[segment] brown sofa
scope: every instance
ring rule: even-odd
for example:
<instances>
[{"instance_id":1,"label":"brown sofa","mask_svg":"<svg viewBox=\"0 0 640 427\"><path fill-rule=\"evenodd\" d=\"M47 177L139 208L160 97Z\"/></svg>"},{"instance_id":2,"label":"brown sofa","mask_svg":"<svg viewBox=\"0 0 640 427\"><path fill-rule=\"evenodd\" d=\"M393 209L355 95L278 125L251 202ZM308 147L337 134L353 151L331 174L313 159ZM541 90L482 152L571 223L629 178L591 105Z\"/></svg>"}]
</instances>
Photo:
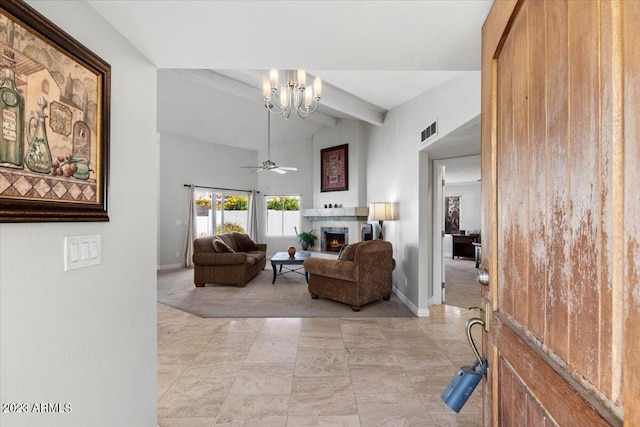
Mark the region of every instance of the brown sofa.
<instances>
[{"instance_id":1,"label":"brown sofa","mask_svg":"<svg viewBox=\"0 0 640 427\"><path fill-rule=\"evenodd\" d=\"M194 266L194 282L196 287L203 287L206 283L213 284L234 284L238 287L243 287L265 267L267 244L256 244L248 235L240 233L231 233L212 236L202 237L194 240L194 251L193 258Z\"/></svg>"},{"instance_id":2,"label":"brown sofa","mask_svg":"<svg viewBox=\"0 0 640 427\"><path fill-rule=\"evenodd\" d=\"M392 272L395 267L395 261L392 256L392 244L382 240L371 240L346 246L340 254L337 260L310 257L304 261L304 269L309 275L309 283L308 288L312 298L324 297L350 305L354 311L359 311L363 305L379 299L389 300L392 290Z\"/></svg>"}]
</instances>

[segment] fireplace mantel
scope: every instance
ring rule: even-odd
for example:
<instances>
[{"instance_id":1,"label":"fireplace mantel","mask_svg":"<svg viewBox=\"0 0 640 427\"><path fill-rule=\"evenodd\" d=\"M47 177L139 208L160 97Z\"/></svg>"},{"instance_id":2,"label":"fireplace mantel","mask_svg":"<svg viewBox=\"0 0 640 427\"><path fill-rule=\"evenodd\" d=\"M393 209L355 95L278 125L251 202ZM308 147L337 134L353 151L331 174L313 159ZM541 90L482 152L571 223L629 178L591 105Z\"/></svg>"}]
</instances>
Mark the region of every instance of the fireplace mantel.
<instances>
[{"instance_id":1,"label":"fireplace mantel","mask_svg":"<svg viewBox=\"0 0 640 427\"><path fill-rule=\"evenodd\" d=\"M302 211L302 216L307 218L311 221L367 221L369 211L368 207L348 207L344 208L328 208L306 209Z\"/></svg>"}]
</instances>

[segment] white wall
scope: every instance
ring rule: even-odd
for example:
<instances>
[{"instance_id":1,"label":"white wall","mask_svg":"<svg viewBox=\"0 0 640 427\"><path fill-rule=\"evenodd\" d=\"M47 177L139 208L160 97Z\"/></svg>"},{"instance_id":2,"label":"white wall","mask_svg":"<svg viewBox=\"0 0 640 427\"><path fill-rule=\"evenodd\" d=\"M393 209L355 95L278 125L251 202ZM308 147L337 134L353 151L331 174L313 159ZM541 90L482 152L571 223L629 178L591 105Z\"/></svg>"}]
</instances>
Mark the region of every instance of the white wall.
<instances>
[{"instance_id":1,"label":"white wall","mask_svg":"<svg viewBox=\"0 0 640 427\"><path fill-rule=\"evenodd\" d=\"M156 139L156 69L84 2L52 1L28 1L39 11L110 64L112 68L110 176L108 209L110 223L28 224L0 224L0 398L1 402L50 403L71 403L73 412L66 414L18 414L0 413L0 423L3 427L22 426L156 426L157 389L156 340L156 182L158 163ZM102 237L102 261L100 265L63 273L63 237L99 233Z\"/></svg>"},{"instance_id":2,"label":"white wall","mask_svg":"<svg viewBox=\"0 0 640 427\"><path fill-rule=\"evenodd\" d=\"M241 166L257 164L258 158L256 151L242 149L219 145L210 142L198 141L175 135L163 133L160 138L160 183L158 236L159 234L158 265L161 268L180 267L184 251L189 191L185 184L245 190L257 189L257 174L248 169L242 169Z\"/></svg>"},{"instance_id":3,"label":"white wall","mask_svg":"<svg viewBox=\"0 0 640 427\"><path fill-rule=\"evenodd\" d=\"M368 130L369 126L359 121L353 120L339 119L335 127L324 127L315 133L313 139L313 204L312 208L323 208L325 204L340 204L344 207L360 207L367 206L366 199L366 191L367 187L366 174L367 169L366 158L367 147L366 142L369 134ZM321 192L321 150L326 148L348 144L348 191L341 191Z\"/></svg>"},{"instance_id":4,"label":"white wall","mask_svg":"<svg viewBox=\"0 0 640 427\"><path fill-rule=\"evenodd\" d=\"M430 162L420 138L421 131L437 118L438 124L438 135L430 143L435 142L480 113L480 72L465 74L448 81L437 87L390 111L382 127L372 127L368 145L366 178L367 182L367 202L380 200L398 202L399 220L384 223L385 239L391 241L394 247L394 256L397 262L394 274L394 285L401 297L419 315L428 314L427 307L432 293L431 260L432 231L431 196L433 184Z\"/></svg>"}]
</instances>

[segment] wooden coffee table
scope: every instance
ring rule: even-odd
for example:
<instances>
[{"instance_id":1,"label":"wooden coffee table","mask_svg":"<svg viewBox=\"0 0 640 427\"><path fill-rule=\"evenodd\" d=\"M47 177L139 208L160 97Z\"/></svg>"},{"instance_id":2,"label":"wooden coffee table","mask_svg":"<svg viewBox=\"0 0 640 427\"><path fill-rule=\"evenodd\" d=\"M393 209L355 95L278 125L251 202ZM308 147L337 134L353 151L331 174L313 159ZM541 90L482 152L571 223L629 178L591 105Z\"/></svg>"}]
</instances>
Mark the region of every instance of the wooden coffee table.
<instances>
[{"instance_id":1,"label":"wooden coffee table","mask_svg":"<svg viewBox=\"0 0 640 427\"><path fill-rule=\"evenodd\" d=\"M310 257L311 253L307 251L301 251L295 253L294 257L290 257L287 252L277 252L271 259L271 263L273 271L273 279L272 284L275 284L276 277L279 275L294 272L305 276L306 280L308 284L308 273L305 271L304 273L299 270L303 270L303 265L304 260ZM283 267L286 268L284 272L282 271ZM280 267L278 272L276 266ZM293 266L295 267L288 267Z\"/></svg>"}]
</instances>

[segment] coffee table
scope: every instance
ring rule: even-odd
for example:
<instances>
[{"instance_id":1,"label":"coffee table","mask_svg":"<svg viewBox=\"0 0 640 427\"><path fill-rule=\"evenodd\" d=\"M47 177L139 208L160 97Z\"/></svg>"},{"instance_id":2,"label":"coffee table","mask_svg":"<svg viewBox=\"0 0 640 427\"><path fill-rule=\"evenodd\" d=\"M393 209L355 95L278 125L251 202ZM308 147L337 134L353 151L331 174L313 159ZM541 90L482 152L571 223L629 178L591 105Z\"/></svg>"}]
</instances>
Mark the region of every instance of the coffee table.
<instances>
[{"instance_id":1,"label":"coffee table","mask_svg":"<svg viewBox=\"0 0 640 427\"><path fill-rule=\"evenodd\" d=\"M305 271L304 273L299 270L303 270L303 265L304 260L310 257L311 253L307 251L301 251L295 253L294 257L290 257L287 252L277 252L271 259L271 263L273 271L273 279L272 284L275 284L276 277L279 275L294 272L305 276L306 280L308 284L308 273ZM287 270L282 272L283 266ZM278 272L276 266L280 267ZM292 268L288 266L298 266Z\"/></svg>"}]
</instances>

